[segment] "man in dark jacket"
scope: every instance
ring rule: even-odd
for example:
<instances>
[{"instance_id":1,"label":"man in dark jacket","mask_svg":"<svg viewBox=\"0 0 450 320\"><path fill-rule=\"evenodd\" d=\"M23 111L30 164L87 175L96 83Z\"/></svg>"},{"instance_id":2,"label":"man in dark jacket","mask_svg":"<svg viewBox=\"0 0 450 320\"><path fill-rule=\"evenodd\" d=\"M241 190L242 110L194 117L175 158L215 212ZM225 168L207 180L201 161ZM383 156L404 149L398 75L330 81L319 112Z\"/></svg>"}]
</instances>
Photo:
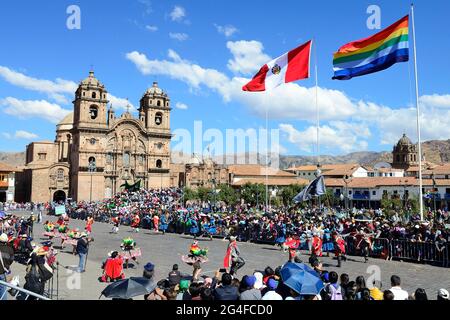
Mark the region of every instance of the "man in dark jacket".
<instances>
[{"instance_id":1,"label":"man in dark jacket","mask_svg":"<svg viewBox=\"0 0 450 320\"><path fill-rule=\"evenodd\" d=\"M239 296L238 288L232 285L232 277L229 273L225 273L222 275L221 286L215 288L214 292L214 296L215 300L238 300Z\"/></svg>"},{"instance_id":2,"label":"man in dark jacket","mask_svg":"<svg viewBox=\"0 0 450 320\"><path fill-rule=\"evenodd\" d=\"M0 237L0 280L6 282L6 277L10 272L10 267L14 260L14 250L8 243L8 236L5 234L1 234ZM7 300L7 292L8 288L0 285L0 300Z\"/></svg>"},{"instance_id":3,"label":"man in dark jacket","mask_svg":"<svg viewBox=\"0 0 450 320\"><path fill-rule=\"evenodd\" d=\"M77 242L76 251L79 256L79 261L78 272L81 273L85 272L87 253L88 255L89 245L89 240L86 233L82 233L81 237Z\"/></svg>"}]
</instances>

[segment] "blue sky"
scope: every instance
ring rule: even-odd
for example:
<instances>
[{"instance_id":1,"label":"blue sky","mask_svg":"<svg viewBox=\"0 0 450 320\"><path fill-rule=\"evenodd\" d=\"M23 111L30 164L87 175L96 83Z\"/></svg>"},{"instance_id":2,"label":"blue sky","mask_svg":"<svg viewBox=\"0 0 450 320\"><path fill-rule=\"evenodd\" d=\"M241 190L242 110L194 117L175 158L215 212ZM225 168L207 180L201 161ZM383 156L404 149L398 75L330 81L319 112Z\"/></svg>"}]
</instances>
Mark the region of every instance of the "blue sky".
<instances>
[{"instance_id":1,"label":"blue sky","mask_svg":"<svg viewBox=\"0 0 450 320\"><path fill-rule=\"evenodd\" d=\"M257 130L265 126L264 111L269 108L270 128L280 130L280 150L286 154L313 155L315 139L314 78L281 87L268 94L243 93L238 90L244 79L249 79L263 64L312 38L316 39L319 83L319 102L323 119L321 126L322 154L336 154L365 150L377 151L390 149L404 131L416 141L415 111L412 107L412 63L402 63L380 73L341 82L332 80L332 55L342 44L369 36L377 32L366 27L368 5L378 5L381 9L381 27L386 27L410 12L408 1L232 1L217 0L175 1L137 0L105 1L16 1L0 3L0 38L3 44L0 54L0 151L22 151L30 141L54 140L56 122L72 109L72 86L87 76L91 65L110 93L118 114L124 111L127 97L135 107L146 89L156 80L172 99L172 129L193 130L194 121L201 120L204 128ZM450 5L447 0L426 1L418 0L416 4L416 20L423 132L423 139L450 139L450 60L446 53L450 52L450 28L447 17ZM81 30L68 30L66 8L77 4L81 10Z\"/></svg>"}]
</instances>

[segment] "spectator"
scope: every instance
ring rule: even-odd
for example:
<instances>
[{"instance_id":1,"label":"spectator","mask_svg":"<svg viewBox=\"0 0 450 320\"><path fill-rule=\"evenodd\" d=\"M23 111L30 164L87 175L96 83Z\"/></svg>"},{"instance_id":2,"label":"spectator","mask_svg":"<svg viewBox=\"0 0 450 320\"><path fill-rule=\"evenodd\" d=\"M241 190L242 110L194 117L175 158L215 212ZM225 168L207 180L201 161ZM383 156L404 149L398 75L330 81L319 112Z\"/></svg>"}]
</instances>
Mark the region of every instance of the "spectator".
<instances>
[{"instance_id":1,"label":"spectator","mask_svg":"<svg viewBox=\"0 0 450 320\"><path fill-rule=\"evenodd\" d=\"M342 290L341 287L338 283L339 277L337 273L333 271L328 274L329 282L323 289L321 293L322 300L343 300Z\"/></svg>"},{"instance_id":2,"label":"spectator","mask_svg":"<svg viewBox=\"0 0 450 320\"><path fill-rule=\"evenodd\" d=\"M394 300L395 300L394 297L395 299L393 292L389 290L385 290L387 291L384 291L383 296L383 300L389 301Z\"/></svg>"},{"instance_id":3,"label":"spectator","mask_svg":"<svg viewBox=\"0 0 450 320\"><path fill-rule=\"evenodd\" d=\"M154 270L155 266L150 262L149 262L144 266L143 277L144 277L148 279L153 279L154 274Z\"/></svg>"},{"instance_id":4,"label":"spectator","mask_svg":"<svg viewBox=\"0 0 450 320\"><path fill-rule=\"evenodd\" d=\"M256 288L257 277L253 275L254 276L245 276L242 278L241 285L240 296L240 300L261 300L261 292L260 290Z\"/></svg>"},{"instance_id":5,"label":"spectator","mask_svg":"<svg viewBox=\"0 0 450 320\"><path fill-rule=\"evenodd\" d=\"M412 296L413 300L420 301L427 301L428 299L427 295L425 290L421 288L418 288Z\"/></svg>"},{"instance_id":6,"label":"spectator","mask_svg":"<svg viewBox=\"0 0 450 320\"><path fill-rule=\"evenodd\" d=\"M374 280L372 288L368 289L370 290L370 294L373 300L383 300L383 292L381 291L382 285L381 281Z\"/></svg>"},{"instance_id":7,"label":"spectator","mask_svg":"<svg viewBox=\"0 0 450 320\"><path fill-rule=\"evenodd\" d=\"M340 277L340 281L341 291L344 298L345 300L346 293L346 289L348 285L349 281L349 275L345 273L342 273Z\"/></svg>"},{"instance_id":8,"label":"spectator","mask_svg":"<svg viewBox=\"0 0 450 320\"><path fill-rule=\"evenodd\" d=\"M437 300L443 300L448 301L450 298L449 292L445 289L441 289L438 291Z\"/></svg>"},{"instance_id":9,"label":"spectator","mask_svg":"<svg viewBox=\"0 0 450 320\"><path fill-rule=\"evenodd\" d=\"M171 287L179 284L181 280L181 274L179 270L178 269L178 264L174 264L172 268L172 271L168 274L168 278L169 284Z\"/></svg>"},{"instance_id":10,"label":"spectator","mask_svg":"<svg viewBox=\"0 0 450 320\"><path fill-rule=\"evenodd\" d=\"M391 278L391 289L388 289L393 293L394 297L394 300L408 300L408 292L404 290L400 287L401 283L401 280L399 276L395 275L394 274Z\"/></svg>"},{"instance_id":11,"label":"spectator","mask_svg":"<svg viewBox=\"0 0 450 320\"><path fill-rule=\"evenodd\" d=\"M215 300L238 300L239 296L238 288L237 287L232 285L232 276L228 273L224 273L222 276L221 281L221 285L215 288L214 293Z\"/></svg>"},{"instance_id":12,"label":"spectator","mask_svg":"<svg viewBox=\"0 0 450 320\"><path fill-rule=\"evenodd\" d=\"M278 282L275 280L271 278L267 281L267 290L263 297L262 296L261 300L283 300L282 296L276 292L276 290L278 286Z\"/></svg>"}]
</instances>

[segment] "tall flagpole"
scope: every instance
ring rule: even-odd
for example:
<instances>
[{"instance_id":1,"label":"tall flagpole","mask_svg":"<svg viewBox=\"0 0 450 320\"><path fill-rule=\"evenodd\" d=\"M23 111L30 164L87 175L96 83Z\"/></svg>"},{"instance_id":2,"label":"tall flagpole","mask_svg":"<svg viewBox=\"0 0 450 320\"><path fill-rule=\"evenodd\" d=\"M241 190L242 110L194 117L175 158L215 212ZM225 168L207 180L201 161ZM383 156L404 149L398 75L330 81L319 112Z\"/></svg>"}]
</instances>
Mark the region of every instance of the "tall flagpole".
<instances>
[{"instance_id":1,"label":"tall flagpole","mask_svg":"<svg viewBox=\"0 0 450 320\"><path fill-rule=\"evenodd\" d=\"M417 122L418 148L419 158L419 186L420 208L420 213L422 222L424 217L423 214L423 197L422 166L422 154L421 137L420 114L419 90L418 79L417 64L416 41L415 29L414 12L414 4L411 4L412 31L413 35L414 64L415 79L416 95L416 100Z\"/></svg>"},{"instance_id":2,"label":"tall flagpole","mask_svg":"<svg viewBox=\"0 0 450 320\"><path fill-rule=\"evenodd\" d=\"M266 206L265 211L267 214L269 206L268 208L268 206L269 198L268 200L269 195L268 188L268 181L269 161L269 141L268 122L268 106L266 106L266 151L266 175L265 179L266 183L265 194L266 192L266 197L265 206Z\"/></svg>"},{"instance_id":3,"label":"tall flagpole","mask_svg":"<svg viewBox=\"0 0 450 320\"><path fill-rule=\"evenodd\" d=\"M321 168L320 161L320 110L318 102L318 75L317 58L316 41L317 40L313 39L314 51L314 57L315 79L315 94L316 116L316 124L317 152L317 178L321 175L320 166ZM319 195L317 198L319 210L320 210L321 206L320 197Z\"/></svg>"}]
</instances>

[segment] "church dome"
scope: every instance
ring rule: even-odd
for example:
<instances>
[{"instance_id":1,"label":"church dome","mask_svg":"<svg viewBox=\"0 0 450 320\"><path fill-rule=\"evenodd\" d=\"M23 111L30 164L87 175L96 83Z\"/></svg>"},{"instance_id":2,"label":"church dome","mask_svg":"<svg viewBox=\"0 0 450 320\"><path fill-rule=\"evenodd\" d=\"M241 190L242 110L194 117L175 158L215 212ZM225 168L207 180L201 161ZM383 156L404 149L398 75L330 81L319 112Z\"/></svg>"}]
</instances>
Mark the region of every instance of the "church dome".
<instances>
[{"instance_id":1,"label":"church dome","mask_svg":"<svg viewBox=\"0 0 450 320\"><path fill-rule=\"evenodd\" d=\"M403 136L399 141L397 145L400 146L407 146L412 145L412 143L410 139L405 135L407 134L403 134Z\"/></svg>"},{"instance_id":2,"label":"church dome","mask_svg":"<svg viewBox=\"0 0 450 320\"><path fill-rule=\"evenodd\" d=\"M72 112L70 113L61 120L58 124L59 125L72 125L73 123L73 121L74 113Z\"/></svg>"},{"instance_id":3,"label":"church dome","mask_svg":"<svg viewBox=\"0 0 450 320\"><path fill-rule=\"evenodd\" d=\"M95 86L99 87L103 87L103 86L97 78L95 77L94 73L95 72L91 70L89 73L89 76L83 80L82 80L81 84L84 85Z\"/></svg>"},{"instance_id":4,"label":"church dome","mask_svg":"<svg viewBox=\"0 0 450 320\"><path fill-rule=\"evenodd\" d=\"M159 87L157 82L153 82L153 86L151 88L147 89L146 94L151 95L165 95L164 91L160 88Z\"/></svg>"}]
</instances>

